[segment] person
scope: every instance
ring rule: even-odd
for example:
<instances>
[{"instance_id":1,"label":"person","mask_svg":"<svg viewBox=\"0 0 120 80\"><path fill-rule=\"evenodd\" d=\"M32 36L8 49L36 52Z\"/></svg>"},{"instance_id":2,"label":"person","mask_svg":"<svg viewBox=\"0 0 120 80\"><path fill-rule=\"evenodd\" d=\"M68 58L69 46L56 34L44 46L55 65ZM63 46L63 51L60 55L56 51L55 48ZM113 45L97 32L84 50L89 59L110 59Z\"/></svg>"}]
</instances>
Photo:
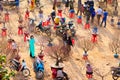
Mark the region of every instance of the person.
<instances>
[{"instance_id":1,"label":"person","mask_svg":"<svg viewBox=\"0 0 120 80\"><path fill-rule=\"evenodd\" d=\"M65 7L64 12L65 14L66 10L68 11L69 4L69 0L65 0Z\"/></svg>"},{"instance_id":2,"label":"person","mask_svg":"<svg viewBox=\"0 0 120 80\"><path fill-rule=\"evenodd\" d=\"M104 21L104 29L106 26L106 24L108 13L105 9L103 13L103 18L100 26L102 26L102 25Z\"/></svg>"},{"instance_id":3,"label":"person","mask_svg":"<svg viewBox=\"0 0 120 80\"><path fill-rule=\"evenodd\" d=\"M47 26L50 25L51 20L51 16L49 14L46 20L47 24L46 23Z\"/></svg>"},{"instance_id":4,"label":"person","mask_svg":"<svg viewBox=\"0 0 120 80\"><path fill-rule=\"evenodd\" d=\"M94 18L96 14L95 11L95 9L93 9L93 12L91 14L91 23L95 22L94 21Z\"/></svg>"},{"instance_id":5,"label":"person","mask_svg":"<svg viewBox=\"0 0 120 80\"><path fill-rule=\"evenodd\" d=\"M120 30L120 19L118 19L117 25Z\"/></svg>"},{"instance_id":6,"label":"person","mask_svg":"<svg viewBox=\"0 0 120 80\"><path fill-rule=\"evenodd\" d=\"M35 0L31 0L30 9L32 12L34 10L35 6Z\"/></svg>"},{"instance_id":7,"label":"person","mask_svg":"<svg viewBox=\"0 0 120 80\"><path fill-rule=\"evenodd\" d=\"M34 23L35 19L31 18L29 18L29 32L34 32L35 22Z\"/></svg>"},{"instance_id":8,"label":"person","mask_svg":"<svg viewBox=\"0 0 120 80\"><path fill-rule=\"evenodd\" d=\"M71 38L72 38L70 35L67 40L67 44L71 46L73 46ZM69 35L69 33L67 34Z\"/></svg>"},{"instance_id":9,"label":"person","mask_svg":"<svg viewBox=\"0 0 120 80\"><path fill-rule=\"evenodd\" d=\"M15 0L16 6L16 7L20 7L19 6L20 1L19 0Z\"/></svg>"},{"instance_id":10,"label":"person","mask_svg":"<svg viewBox=\"0 0 120 80\"><path fill-rule=\"evenodd\" d=\"M54 28L55 28L59 25L60 19L59 15L58 17L57 15L54 20L55 25Z\"/></svg>"},{"instance_id":11,"label":"person","mask_svg":"<svg viewBox=\"0 0 120 80\"><path fill-rule=\"evenodd\" d=\"M92 42L94 42L92 43L97 42L98 29L96 26L92 29Z\"/></svg>"},{"instance_id":12,"label":"person","mask_svg":"<svg viewBox=\"0 0 120 80\"><path fill-rule=\"evenodd\" d=\"M38 8L40 4L40 0L35 0L35 4Z\"/></svg>"},{"instance_id":13,"label":"person","mask_svg":"<svg viewBox=\"0 0 120 80\"><path fill-rule=\"evenodd\" d=\"M25 60L23 58L22 63L22 65L20 69L19 70L19 71L23 71L27 66Z\"/></svg>"},{"instance_id":14,"label":"person","mask_svg":"<svg viewBox=\"0 0 120 80\"><path fill-rule=\"evenodd\" d=\"M61 25L65 24L66 18L64 17L63 16L60 20Z\"/></svg>"},{"instance_id":15,"label":"person","mask_svg":"<svg viewBox=\"0 0 120 80\"><path fill-rule=\"evenodd\" d=\"M25 12L25 20L28 20L30 12L29 13L28 7Z\"/></svg>"},{"instance_id":16,"label":"person","mask_svg":"<svg viewBox=\"0 0 120 80\"><path fill-rule=\"evenodd\" d=\"M99 6L96 12L97 14L98 26L100 24L100 20L103 13L103 11L100 6Z\"/></svg>"},{"instance_id":17,"label":"person","mask_svg":"<svg viewBox=\"0 0 120 80\"><path fill-rule=\"evenodd\" d=\"M57 76L55 77L60 78L64 79L62 78L64 78L63 71L61 70L57 70Z\"/></svg>"},{"instance_id":18,"label":"person","mask_svg":"<svg viewBox=\"0 0 120 80\"><path fill-rule=\"evenodd\" d=\"M13 53L17 52L17 45L15 41L16 40L12 40L12 47Z\"/></svg>"},{"instance_id":19,"label":"person","mask_svg":"<svg viewBox=\"0 0 120 80\"><path fill-rule=\"evenodd\" d=\"M86 15L87 9L88 7L87 2L84 2L83 8L84 6L84 10L83 14Z\"/></svg>"},{"instance_id":20,"label":"person","mask_svg":"<svg viewBox=\"0 0 120 80\"><path fill-rule=\"evenodd\" d=\"M89 0L88 4L90 7L94 7L94 1L93 0Z\"/></svg>"},{"instance_id":21,"label":"person","mask_svg":"<svg viewBox=\"0 0 120 80\"><path fill-rule=\"evenodd\" d=\"M3 12L3 7L1 3L0 4L0 14L1 12L2 10Z\"/></svg>"},{"instance_id":22,"label":"person","mask_svg":"<svg viewBox=\"0 0 120 80\"><path fill-rule=\"evenodd\" d=\"M43 11L40 7L39 12L39 18L42 19L43 19Z\"/></svg>"},{"instance_id":23,"label":"person","mask_svg":"<svg viewBox=\"0 0 120 80\"><path fill-rule=\"evenodd\" d=\"M72 10L73 9L74 11L74 0L70 0L69 5L70 9L68 10Z\"/></svg>"},{"instance_id":24,"label":"person","mask_svg":"<svg viewBox=\"0 0 120 80\"><path fill-rule=\"evenodd\" d=\"M34 45L35 43L34 36L32 35L30 36L29 45L30 53L30 57L35 58L35 49Z\"/></svg>"},{"instance_id":25,"label":"person","mask_svg":"<svg viewBox=\"0 0 120 80\"><path fill-rule=\"evenodd\" d=\"M66 79L64 80L69 80L67 73L60 69L57 70L57 74L56 78L61 80Z\"/></svg>"},{"instance_id":26,"label":"person","mask_svg":"<svg viewBox=\"0 0 120 80\"><path fill-rule=\"evenodd\" d=\"M62 8L60 4L58 7L58 16L61 17L62 17Z\"/></svg>"},{"instance_id":27,"label":"person","mask_svg":"<svg viewBox=\"0 0 120 80\"><path fill-rule=\"evenodd\" d=\"M81 0L78 0L78 5L77 16L80 11L80 17L82 14L82 4Z\"/></svg>"},{"instance_id":28,"label":"person","mask_svg":"<svg viewBox=\"0 0 120 80\"><path fill-rule=\"evenodd\" d=\"M56 16L55 7L53 7L53 9L51 13L51 16L53 23Z\"/></svg>"},{"instance_id":29,"label":"person","mask_svg":"<svg viewBox=\"0 0 120 80\"><path fill-rule=\"evenodd\" d=\"M92 75L93 74L93 70L90 64L88 63L87 62L86 71L87 76L88 75Z\"/></svg>"},{"instance_id":30,"label":"person","mask_svg":"<svg viewBox=\"0 0 120 80\"><path fill-rule=\"evenodd\" d=\"M112 15L110 22L111 22L111 26L114 26L114 17Z\"/></svg>"},{"instance_id":31,"label":"person","mask_svg":"<svg viewBox=\"0 0 120 80\"><path fill-rule=\"evenodd\" d=\"M89 7L87 7L86 12L86 22L89 22L91 14L90 11Z\"/></svg>"}]
</instances>

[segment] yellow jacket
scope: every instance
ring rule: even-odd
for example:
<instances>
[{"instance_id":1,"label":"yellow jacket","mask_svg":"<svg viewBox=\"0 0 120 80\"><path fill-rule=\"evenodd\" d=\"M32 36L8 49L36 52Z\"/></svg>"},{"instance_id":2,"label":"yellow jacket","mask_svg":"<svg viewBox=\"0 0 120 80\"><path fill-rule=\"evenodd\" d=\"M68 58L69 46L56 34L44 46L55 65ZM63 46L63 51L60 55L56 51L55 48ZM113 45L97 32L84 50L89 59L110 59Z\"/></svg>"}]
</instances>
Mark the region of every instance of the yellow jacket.
<instances>
[{"instance_id":1,"label":"yellow jacket","mask_svg":"<svg viewBox=\"0 0 120 80\"><path fill-rule=\"evenodd\" d=\"M57 16L54 20L56 24L57 22L57 25L60 21L60 20Z\"/></svg>"}]
</instances>

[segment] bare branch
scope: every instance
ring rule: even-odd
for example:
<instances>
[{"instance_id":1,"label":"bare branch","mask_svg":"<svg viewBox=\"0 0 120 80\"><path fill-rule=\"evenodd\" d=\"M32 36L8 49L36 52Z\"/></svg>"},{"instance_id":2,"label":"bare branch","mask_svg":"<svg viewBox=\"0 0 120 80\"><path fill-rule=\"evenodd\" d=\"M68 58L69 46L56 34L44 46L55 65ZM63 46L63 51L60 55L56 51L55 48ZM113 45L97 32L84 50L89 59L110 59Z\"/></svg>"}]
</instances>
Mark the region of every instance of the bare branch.
<instances>
[{"instance_id":1,"label":"bare branch","mask_svg":"<svg viewBox=\"0 0 120 80\"><path fill-rule=\"evenodd\" d=\"M116 39L114 40L109 43L109 47L112 52L115 53L120 53L120 39Z\"/></svg>"},{"instance_id":2,"label":"bare branch","mask_svg":"<svg viewBox=\"0 0 120 80\"><path fill-rule=\"evenodd\" d=\"M88 39L83 38L85 39L80 40L79 45L80 43L80 49L81 47L84 51L88 51L93 49L94 48L94 44Z\"/></svg>"}]
</instances>

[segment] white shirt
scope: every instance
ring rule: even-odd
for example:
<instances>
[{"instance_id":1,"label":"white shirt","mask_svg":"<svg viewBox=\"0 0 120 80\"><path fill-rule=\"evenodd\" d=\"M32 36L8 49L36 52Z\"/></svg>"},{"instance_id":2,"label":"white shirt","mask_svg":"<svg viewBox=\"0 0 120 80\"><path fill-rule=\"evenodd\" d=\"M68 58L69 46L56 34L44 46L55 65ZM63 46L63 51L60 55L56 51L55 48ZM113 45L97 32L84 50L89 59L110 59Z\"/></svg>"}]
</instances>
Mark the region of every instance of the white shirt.
<instances>
[{"instance_id":1,"label":"white shirt","mask_svg":"<svg viewBox=\"0 0 120 80\"><path fill-rule=\"evenodd\" d=\"M57 77L64 77L64 74L63 76L62 70L58 70L57 73Z\"/></svg>"},{"instance_id":2,"label":"white shirt","mask_svg":"<svg viewBox=\"0 0 120 80\"><path fill-rule=\"evenodd\" d=\"M17 44L13 42L12 45L12 49L17 49Z\"/></svg>"},{"instance_id":3,"label":"white shirt","mask_svg":"<svg viewBox=\"0 0 120 80\"><path fill-rule=\"evenodd\" d=\"M96 12L97 12L98 15L102 15L103 14L103 10L100 8L98 8Z\"/></svg>"},{"instance_id":4,"label":"white shirt","mask_svg":"<svg viewBox=\"0 0 120 80\"><path fill-rule=\"evenodd\" d=\"M22 65L25 69L27 67L26 64L26 62L22 62Z\"/></svg>"}]
</instances>

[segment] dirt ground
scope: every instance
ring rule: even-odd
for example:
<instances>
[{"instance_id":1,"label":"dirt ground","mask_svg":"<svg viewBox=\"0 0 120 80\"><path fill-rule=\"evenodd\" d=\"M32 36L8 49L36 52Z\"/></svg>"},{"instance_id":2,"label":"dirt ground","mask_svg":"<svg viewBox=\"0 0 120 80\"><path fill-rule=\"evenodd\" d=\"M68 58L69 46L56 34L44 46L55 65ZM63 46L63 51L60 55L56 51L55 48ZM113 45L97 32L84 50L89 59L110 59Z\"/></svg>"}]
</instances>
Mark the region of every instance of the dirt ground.
<instances>
[{"instance_id":1,"label":"dirt ground","mask_svg":"<svg viewBox=\"0 0 120 80\"><path fill-rule=\"evenodd\" d=\"M113 53L110 51L109 46L110 41L114 39L115 38L117 34L119 34L120 30L117 29L117 26L113 27L110 24L110 19L111 17L109 15L106 28L98 26L99 33L98 42L95 46L93 50L88 52L89 58L88 56L90 63L91 63L93 68L95 71L99 71L99 75L100 73L103 77L105 74L104 80L112 80L112 76L110 71L110 67L114 66L118 66L119 60L120 59L116 59L113 57ZM83 28L85 23L85 17L83 17L83 24L77 24L76 21L77 15L74 20L76 31L77 39L76 39L74 47L72 47L71 55L69 59L70 60L64 61L65 66L64 69L64 70L68 75L70 79L71 80L87 80L85 73L86 73L85 61L82 59L83 51L84 50L80 49L79 40L83 38L87 38L91 39L91 29L87 30L86 30ZM19 36L17 35L18 25L18 15L13 11L11 11L10 14L10 22L6 24L8 31L11 30L12 34L12 38L15 39L15 40L20 47L20 51L19 53L21 56L21 61L23 58L26 62L31 72L31 76L28 78L21 77L19 73L15 78L12 79L17 80L36 80L35 78L35 74L33 70L33 59L30 58L29 53L29 48L28 43L23 41L23 36ZM47 43L48 43L46 37L41 35L37 35L33 33L30 34L33 34L35 37L36 42L35 47L35 51L36 57L39 52L40 48L40 45L42 42L45 47L44 50L45 55L44 59L45 71L45 79L43 80L52 80L51 75L51 69L50 67L54 62L55 61L48 56L49 53ZM50 13L52 9L52 4L51 0L41 0L41 5L45 6L42 8L44 11L44 17L46 18L49 13L50 15ZM25 0L21 2L20 7L20 13L21 11L23 18L24 16L25 10L28 6L27 5L27 0L26 2ZM100 76L95 73L93 75L94 80L102 80ZM30 17L38 16L38 9L35 9L35 15L31 13L30 12ZM56 44L58 38L56 36L54 40L53 39L53 44ZM64 14L62 15L67 18L67 22L70 20L68 16ZM34 23L38 24L39 20L38 18L37 21ZM0 25L0 27L1 29L3 25ZM115 20L117 21L117 19L115 16ZM119 2L120 5L120 0L118 0ZM95 22L93 23L96 23L96 19ZM23 22L26 23L26 21ZM90 26L93 27L93 25ZM120 37L120 36L118 36L116 37ZM118 80L120 80L119 78ZM76 1L77 3L77 0Z\"/></svg>"}]
</instances>

